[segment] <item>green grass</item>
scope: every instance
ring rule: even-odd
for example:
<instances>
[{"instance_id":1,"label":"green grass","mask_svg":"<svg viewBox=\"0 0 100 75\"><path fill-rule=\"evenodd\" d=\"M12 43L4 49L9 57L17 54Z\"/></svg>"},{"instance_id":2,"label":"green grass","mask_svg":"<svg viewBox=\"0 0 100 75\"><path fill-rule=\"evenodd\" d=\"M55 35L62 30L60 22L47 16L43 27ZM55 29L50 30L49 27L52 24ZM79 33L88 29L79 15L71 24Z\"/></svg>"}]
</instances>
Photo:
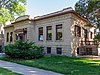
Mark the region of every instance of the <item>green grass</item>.
<instances>
[{"instance_id":1,"label":"green grass","mask_svg":"<svg viewBox=\"0 0 100 75\"><path fill-rule=\"evenodd\" d=\"M6 69L0 68L0 75L22 75L20 74L14 73Z\"/></svg>"},{"instance_id":2,"label":"green grass","mask_svg":"<svg viewBox=\"0 0 100 75\"><path fill-rule=\"evenodd\" d=\"M62 73L66 75L100 75L100 61L96 61L90 60L79 58L74 58L63 56L46 56L48 57L39 58L41 59L27 60L14 60L6 58L0 58L2 60L4 60L18 63L19 64L27 65L28 66L35 67L47 70L50 70L55 72Z\"/></svg>"}]
</instances>

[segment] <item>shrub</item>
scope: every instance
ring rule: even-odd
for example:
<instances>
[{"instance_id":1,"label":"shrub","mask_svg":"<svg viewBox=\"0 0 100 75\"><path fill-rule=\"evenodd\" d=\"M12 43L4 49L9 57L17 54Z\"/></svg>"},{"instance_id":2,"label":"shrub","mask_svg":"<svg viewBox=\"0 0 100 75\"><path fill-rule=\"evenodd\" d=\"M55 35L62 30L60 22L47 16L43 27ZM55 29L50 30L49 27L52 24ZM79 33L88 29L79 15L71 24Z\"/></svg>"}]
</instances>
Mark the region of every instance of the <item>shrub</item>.
<instances>
[{"instance_id":1,"label":"shrub","mask_svg":"<svg viewBox=\"0 0 100 75\"><path fill-rule=\"evenodd\" d=\"M33 42L26 42L20 41L16 41L15 44L8 44L5 48L5 55L6 53L9 57L16 58L29 59L35 58L39 58L43 56L43 48L41 47L35 46Z\"/></svg>"},{"instance_id":2,"label":"shrub","mask_svg":"<svg viewBox=\"0 0 100 75\"><path fill-rule=\"evenodd\" d=\"M95 40L100 42L100 34L98 34L95 36Z\"/></svg>"}]
</instances>

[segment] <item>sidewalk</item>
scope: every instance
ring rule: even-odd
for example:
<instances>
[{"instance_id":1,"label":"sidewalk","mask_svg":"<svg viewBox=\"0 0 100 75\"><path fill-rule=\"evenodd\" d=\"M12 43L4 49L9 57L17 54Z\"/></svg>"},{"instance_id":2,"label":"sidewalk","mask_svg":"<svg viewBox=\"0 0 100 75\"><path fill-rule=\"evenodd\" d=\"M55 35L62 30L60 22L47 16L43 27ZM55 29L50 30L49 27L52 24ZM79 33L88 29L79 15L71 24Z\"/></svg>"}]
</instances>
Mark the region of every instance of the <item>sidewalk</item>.
<instances>
[{"instance_id":1,"label":"sidewalk","mask_svg":"<svg viewBox=\"0 0 100 75\"><path fill-rule=\"evenodd\" d=\"M48 71L40 69L35 68L22 65L21 65L14 63L9 62L0 60L0 67L5 68L14 72L17 73L25 75L64 75L62 74L57 73L50 71Z\"/></svg>"}]
</instances>

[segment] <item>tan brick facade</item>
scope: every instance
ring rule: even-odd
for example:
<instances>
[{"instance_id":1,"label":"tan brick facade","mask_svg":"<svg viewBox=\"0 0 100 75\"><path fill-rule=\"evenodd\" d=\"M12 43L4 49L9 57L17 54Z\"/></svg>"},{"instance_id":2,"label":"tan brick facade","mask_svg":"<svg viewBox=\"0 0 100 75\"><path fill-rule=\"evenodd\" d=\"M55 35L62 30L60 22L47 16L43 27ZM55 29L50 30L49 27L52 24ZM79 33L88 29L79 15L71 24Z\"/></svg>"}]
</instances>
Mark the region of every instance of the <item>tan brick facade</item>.
<instances>
[{"instance_id":1,"label":"tan brick facade","mask_svg":"<svg viewBox=\"0 0 100 75\"><path fill-rule=\"evenodd\" d=\"M77 25L82 28L83 28L85 24L86 25L88 21L79 15L74 11L71 9L67 9L65 10L64 8L64 10L50 14L38 17L33 18L35 19L30 19L29 16L24 16L17 18L17 20L11 24L12 25L6 26L4 27L5 31L5 44L6 46L9 42L6 41L7 37L7 33L13 32L13 41L10 43L14 43L16 39L16 34L22 34L26 29L26 34L25 34L19 38L25 37L27 38L24 38L24 41L26 41L26 40L35 42L35 44L39 46L43 46L44 48L44 53L47 54L47 47L51 47L51 53L49 54L54 55L61 55L72 56L72 55L76 56L78 55L74 52L78 52L76 51L79 46L79 41L85 38L82 38L83 34L81 33L81 37L75 37L74 34L75 34L74 29L75 25ZM56 40L56 34L57 36L56 29L56 25L58 25L61 24L62 26L62 40ZM52 40L48 40L46 39L47 37L47 26L52 26ZM43 41L40 41L38 40L39 36L39 31L38 31L40 27L43 27ZM61 54L57 54L57 48L61 48ZM82 32L82 30L80 31ZM10 39L10 36L9 37Z\"/></svg>"}]
</instances>

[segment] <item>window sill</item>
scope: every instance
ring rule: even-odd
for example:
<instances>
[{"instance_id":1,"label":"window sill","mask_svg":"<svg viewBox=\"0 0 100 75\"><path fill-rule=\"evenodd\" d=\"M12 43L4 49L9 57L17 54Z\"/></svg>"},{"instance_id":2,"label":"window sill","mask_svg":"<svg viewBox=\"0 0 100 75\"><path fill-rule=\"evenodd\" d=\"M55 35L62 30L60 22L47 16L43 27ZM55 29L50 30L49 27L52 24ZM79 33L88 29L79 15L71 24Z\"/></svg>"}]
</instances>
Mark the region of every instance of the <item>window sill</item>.
<instances>
[{"instance_id":1,"label":"window sill","mask_svg":"<svg viewBox=\"0 0 100 75\"><path fill-rule=\"evenodd\" d=\"M57 40L54 42L64 42L64 40Z\"/></svg>"},{"instance_id":2,"label":"window sill","mask_svg":"<svg viewBox=\"0 0 100 75\"><path fill-rule=\"evenodd\" d=\"M58 56L62 56L62 54L57 54Z\"/></svg>"},{"instance_id":3,"label":"window sill","mask_svg":"<svg viewBox=\"0 0 100 75\"><path fill-rule=\"evenodd\" d=\"M53 40L46 40L46 42L53 42Z\"/></svg>"},{"instance_id":4,"label":"window sill","mask_svg":"<svg viewBox=\"0 0 100 75\"><path fill-rule=\"evenodd\" d=\"M45 42L43 41L37 41L40 42Z\"/></svg>"}]
</instances>

